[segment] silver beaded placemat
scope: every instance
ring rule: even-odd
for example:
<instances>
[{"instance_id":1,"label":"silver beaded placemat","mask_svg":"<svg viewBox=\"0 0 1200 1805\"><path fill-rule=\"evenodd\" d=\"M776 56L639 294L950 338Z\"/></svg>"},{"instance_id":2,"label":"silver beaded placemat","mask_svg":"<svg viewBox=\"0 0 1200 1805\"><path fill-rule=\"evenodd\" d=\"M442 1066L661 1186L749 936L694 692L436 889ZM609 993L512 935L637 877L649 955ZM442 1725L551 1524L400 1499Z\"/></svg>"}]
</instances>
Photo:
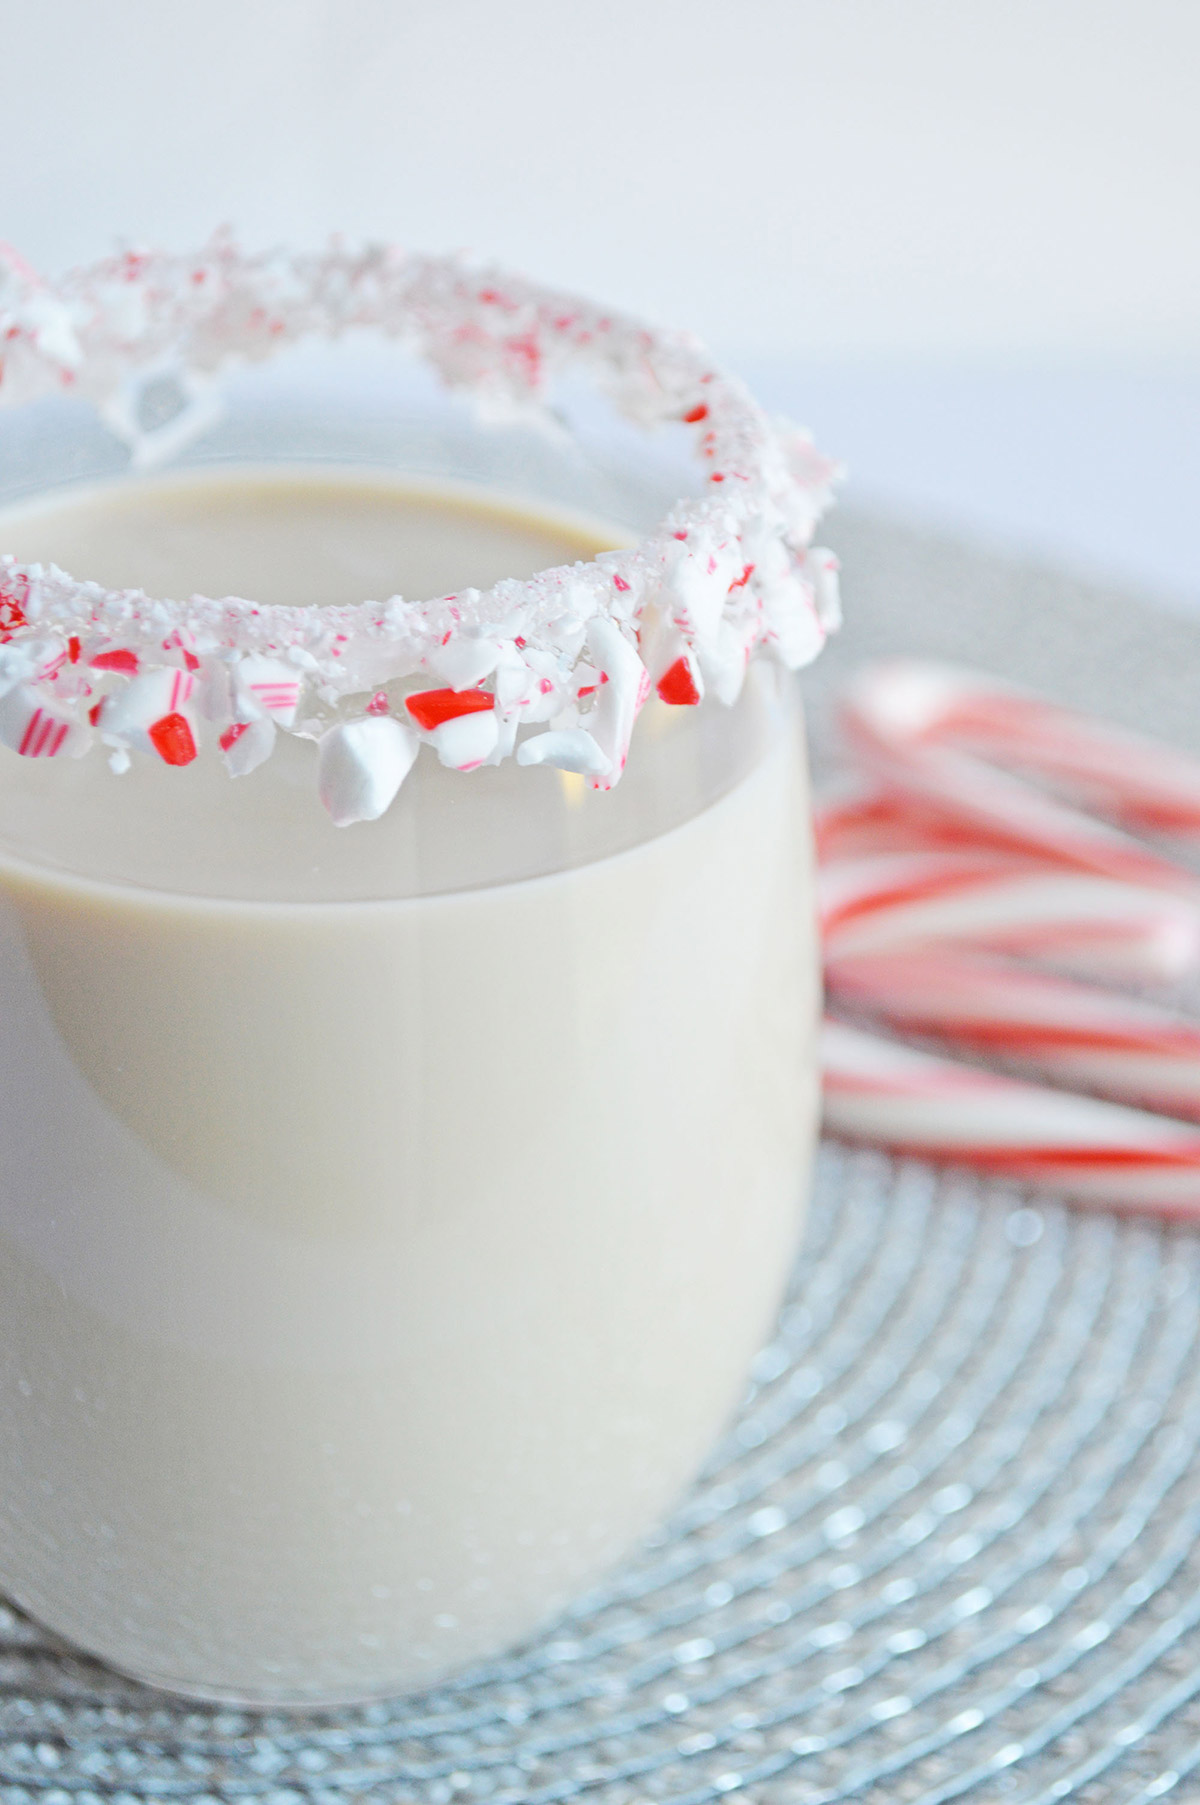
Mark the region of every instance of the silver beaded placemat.
<instances>
[{"instance_id":1,"label":"silver beaded placemat","mask_svg":"<svg viewBox=\"0 0 1200 1805\"><path fill-rule=\"evenodd\" d=\"M186 1705L117 1678L0 1608L0 1796L6 1805L132 1805L171 1800L340 1805L350 1797L382 1801L697 1805L729 1797L772 1804L1004 1802L1200 1800L1200 1234L1064 1207L966 1176L828 1144L822 1152L809 1231L775 1340L760 1354L738 1421L673 1521L639 1557L538 1643L419 1700L320 1714L265 1714ZM829 689L852 663L879 650L920 650L971 660L1194 745L1200 742L1190 674L1200 671L1200 623L1158 615L1125 598L853 515L839 525L853 624L810 686L819 754L829 756Z\"/></svg>"}]
</instances>

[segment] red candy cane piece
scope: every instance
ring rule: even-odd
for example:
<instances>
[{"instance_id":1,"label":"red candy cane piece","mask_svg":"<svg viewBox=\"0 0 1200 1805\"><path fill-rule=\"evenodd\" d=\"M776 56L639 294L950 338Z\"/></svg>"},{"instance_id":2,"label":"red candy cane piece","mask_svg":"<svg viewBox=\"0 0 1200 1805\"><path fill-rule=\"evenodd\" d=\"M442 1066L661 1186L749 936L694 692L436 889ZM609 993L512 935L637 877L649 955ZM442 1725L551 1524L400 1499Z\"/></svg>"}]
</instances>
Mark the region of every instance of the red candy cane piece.
<instances>
[{"instance_id":1,"label":"red candy cane piece","mask_svg":"<svg viewBox=\"0 0 1200 1805\"><path fill-rule=\"evenodd\" d=\"M197 748L192 728L185 715L179 712L172 712L153 722L147 730L149 739L153 747L163 761L171 766L185 766L197 757Z\"/></svg>"},{"instance_id":2,"label":"red candy cane piece","mask_svg":"<svg viewBox=\"0 0 1200 1805\"><path fill-rule=\"evenodd\" d=\"M826 966L826 993L839 1005L876 1016L898 1032L937 1038L969 1052L1016 1062L1067 1087L1077 1087L1200 1121L1200 1025L1149 1002L979 954L939 947L935 950L831 959Z\"/></svg>"},{"instance_id":3,"label":"red candy cane piece","mask_svg":"<svg viewBox=\"0 0 1200 1805\"><path fill-rule=\"evenodd\" d=\"M492 693L473 689L458 692L450 687L414 693L405 699L405 706L414 721L425 731L431 733L447 722L469 714L489 711L494 708L495 698Z\"/></svg>"},{"instance_id":4,"label":"red candy cane piece","mask_svg":"<svg viewBox=\"0 0 1200 1805\"><path fill-rule=\"evenodd\" d=\"M115 648L98 653L88 660L92 668L101 671L110 671L131 676L137 675L140 669L140 661L137 653L130 648Z\"/></svg>"},{"instance_id":5,"label":"red candy cane piece","mask_svg":"<svg viewBox=\"0 0 1200 1805\"><path fill-rule=\"evenodd\" d=\"M965 1163L1079 1200L1190 1218L1200 1217L1200 1131L1182 1123L1094 1098L1075 1096L943 1059L831 1022L822 1034L825 1126L842 1137L879 1144L898 1152Z\"/></svg>"},{"instance_id":6,"label":"red candy cane piece","mask_svg":"<svg viewBox=\"0 0 1200 1805\"><path fill-rule=\"evenodd\" d=\"M655 687L659 698L672 706L695 706L702 700L702 688L699 678L699 673L691 659L685 655L680 655L668 668L658 680Z\"/></svg>"}]
</instances>

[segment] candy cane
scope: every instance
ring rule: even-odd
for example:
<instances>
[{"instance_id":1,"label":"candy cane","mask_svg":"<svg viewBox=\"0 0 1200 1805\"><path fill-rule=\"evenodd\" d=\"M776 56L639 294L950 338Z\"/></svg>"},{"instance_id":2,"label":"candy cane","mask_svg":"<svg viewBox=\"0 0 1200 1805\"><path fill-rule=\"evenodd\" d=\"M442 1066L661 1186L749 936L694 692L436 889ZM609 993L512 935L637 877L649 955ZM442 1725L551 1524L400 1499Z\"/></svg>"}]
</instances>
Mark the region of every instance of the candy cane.
<instances>
[{"instance_id":1,"label":"candy cane","mask_svg":"<svg viewBox=\"0 0 1200 1805\"><path fill-rule=\"evenodd\" d=\"M1200 760L1125 729L1057 705L986 676L949 666L902 661L874 667L850 704L878 721L885 715L892 733L900 732L910 743L950 745L1008 768L1037 775L1083 807L1096 810L1132 832L1200 837Z\"/></svg>"},{"instance_id":2,"label":"candy cane","mask_svg":"<svg viewBox=\"0 0 1200 1805\"><path fill-rule=\"evenodd\" d=\"M827 993L837 1004L876 1016L900 1033L936 1037L966 1051L1019 1062L1056 1083L1085 1089L1200 1122L1200 1025L1156 1004L975 953L941 949L833 959L826 966Z\"/></svg>"},{"instance_id":3,"label":"candy cane","mask_svg":"<svg viewBox=\"0 0 1200 1805\"><path fill-rule=\"evenodd\" d=\"M832 1132L846 1138L880 1144L897 1152L965 1163L1076 1199L1182 1217L1200 1216L1200 1132L1185 1124L1113 1103L1067 1094L929 1055L829 1021L823 1035L825 1123Z\"/></svg>"},{"instance_id":4,"label":"candy cane","mask_svg":"<svg viewBox=\"0 0 1200 1805\"><path fill-rule=\"evenodd\" d=\"M870 669L854 684L844 713L848 736L872 786L827 805L818 818L828 988L835 1002L880 1017L892 1026L1023 1063L1058 1079L1200 1120L1200 1027L1143 1001L1104 992L994 956L997 951L1128 977L1178 976L1197 961L1200 881L1123 830L1200 836L1200 763L975 674L939 666L899 663ZM1074 1196L1167 1212L1200 1212L1200 1138L1183 1123L958 1065L832 1024L826 1036L827 1122L835 1131L933 1157L956 1158ZM1077 802L1100 810L1104 822L1081 811Z\"/></svg>"},{"instance_id":5,"label":"candy cane","mask_svg":"<svg viewBox=\"0 0 1200 1805\"><path fill-rule=\"evenodd\" d=\"M898 951L909 947L947 942L1018 954L1129 980L1177 978L1200 962L1200 907L1183 895L1077 871L987 852L902 852L828 862L820 869L820 915L827 954L831 957Z\"/></svg>"},{"instance_id":6,"label":"candy cane","mask_svg":"<svg viewBox=\"0 0 1200 1805\"><path fill-rule=\"evenodd\" d=\"M834 795L826 794L814 811L814 836L821 863L881 853L928 851L952 852L981 851L1030 864L1062 866L1063 861L1015 849L1007 838L914 808L904 796L873 783L847 786Z\"/></svg>"},{"instance_id":7,"label":"candy cane","mask_svg":"<svg viewBox=\"0 0 1200 1805\"><path fill-rule=\"evenodd\" d=\"M918 818L938 820L946 833L956 826L972 840L982 837L1049 861L1106 876L1200 895L1200 881L1120 830L1044 793L1024 777L1002 769L958 745L953 730L955 700L962 682L961 674L930 666L899 664L871 667L852 685L843 710L844 726L854 751L883 787L901 798Z\"/></svg>"}]
</instances>

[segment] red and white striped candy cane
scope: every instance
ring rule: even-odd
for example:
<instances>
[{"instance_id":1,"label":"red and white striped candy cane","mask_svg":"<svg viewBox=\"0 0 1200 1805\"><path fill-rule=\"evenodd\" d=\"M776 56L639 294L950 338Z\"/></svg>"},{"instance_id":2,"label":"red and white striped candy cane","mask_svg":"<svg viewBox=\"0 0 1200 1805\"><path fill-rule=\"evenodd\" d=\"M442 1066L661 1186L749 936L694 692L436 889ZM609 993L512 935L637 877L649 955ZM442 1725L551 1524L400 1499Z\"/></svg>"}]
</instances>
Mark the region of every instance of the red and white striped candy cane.
<instances>
[{"instance_id":1,"label":"red and white striped candy cane","mask_svg":"<svg viewBox=\"0 0 1200 1805\"><path fill-rule=\"evenodd\" d=\"M1184 895L1070 869L1056 868L984 850L979 852L902 852L826 862L819 875L820 912L827 957L894 952L929 944L971 945L1134 981L1176 979L1200 962L1200 906Z\"/></svg>"},{"instance_id":2,"label":"red and white striped candy cane","mask_svg":"<svg viewBox=\"0 0 1200 1805\"><path fill-rule=\"evenodd\" d=\"M904 796L873 783L848 786L822 799L814 812L814 832L819 861L824 863L882 853L930 851L948 852L983 851L1028 863L1049 864L1047 857L1015 850L1007 838L987 835L982 829L968 831L963 824L914 809Z\"/></svg>"},{"instance_id":3,"label":"red and white striped candy cane","mask_svg":"<svg viewBox=\"0 0 1200 1805\"><path fill-rule=\"evenodd\" d=\"M1011 954L1127 979L1179 976L1197 960L1200 880L1124 831L1200 837L1200 763L975 674L942 666L898 663L872 668L855 682L844 713L850 741L873 785L825 807L818 822L828 987L833 1000L908 1032L1022 1063L1053 1078L1200 1120L1200 1027L1147 1003L1014 963ZM1200 1135L1183 1122L978 1070L831 1023L826 1036L826 1122L837 1132L935 1158L958 1159L1072 1196L1168 1213L1200 1213Z\"/></svg>"},{"instance_id":4,"label":"red and white striped candy cane","mask_svg":"<svg viewBox=\"0 0 1200 1805\"><path fill-rule=\"evenodd\" d=\"M878 717L881 699L891 730L922 746L949 745L1012 770L1036 775L1083 808L1094 810L1132 832L1200 838L1200 760L1139 734L1036 697L983 674L945 665L899 661L874 667L863 687L867 710Z\"/></svg>"},{"instance_id":5,"label":"red and white striped candy cane","mask_svg":"<svg viewBox=\"0 0 1200 1805\"><path fill-rule=\"evenodd\" d=\"M831 959L826 966L827 992L836 1004L877 1017L897 1032L937 1038L969 1052L1016 1062L1059 1084L1087 1090L1200 1122L1200 1025L1153 1003L969 951L938 949Z\"/></svg>"},{"instance_id":6,"label":"red and white striped candy cane","mask_svg":"<svg viewBox=\"0 0 1200 1805\"><path fill-rule=\"evenodd\" d=\"M1179 1217L1200 1217L1200 1131L1186 1124L1094 1098L1075 1096L930 1055L830 1021L823 1034L825 1124L835 1134L913 1155L962 1163L1079 1200Z\"/></svg>"},{"instance_id":7,"label":"red and white striped candy cane","mask_svg":"<svg viewBox=\"0 0 1200 1805\"><path fill-rule=\"evenodd\" d=\"M918 819L937 821L945 834L959 830L972 845L982 838L1055 863L1119 879L1200 895L1199 880L1120 829L1044 792L1028 780L962 747L954 733L955 712L964 675L938 666L892 664L870 667L850 687L843 710L843 724L855 754L883 788L898 796ZM1002 755L996 739L987 748L992 758ZM1022 765L1009 747L1006 763ZM963 743L975 746L964 730Z\"/></svg>"}]
</instances>

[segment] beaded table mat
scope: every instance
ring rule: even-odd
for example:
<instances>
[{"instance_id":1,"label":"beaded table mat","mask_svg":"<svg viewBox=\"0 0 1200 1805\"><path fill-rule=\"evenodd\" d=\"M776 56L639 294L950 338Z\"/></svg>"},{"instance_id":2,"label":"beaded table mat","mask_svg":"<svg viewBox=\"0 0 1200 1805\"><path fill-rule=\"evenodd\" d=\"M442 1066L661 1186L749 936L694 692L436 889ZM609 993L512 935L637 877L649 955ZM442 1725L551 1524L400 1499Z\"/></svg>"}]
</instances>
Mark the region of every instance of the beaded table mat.
<instances>
[{"instance_id":1,"label":"beaded table mat","mask_svg":"<svg viewBox=\"0 0 1200 1805\"><path fill-rule=\"evenodd\" d=\"M0 1611L0 1797L6 1805L129 1805L171 1800L337 1805L351 1797L403 1805L706 1802L729 1797L772 1804L1004 1802L1200 1800L1200 1234L1061 1207L987 1181L830 1144L822 1152L808 1234L774 1341L759 1354L738 1421L672 1522L634 1561L535 1644L419 1699L327 1713L259 1713L184 1704L111 1675L10 1611ZM880 649L962 657L1196 744L1188 672L1200 668L1200 623L1151 613L1126 599L854 516L839 524L853 624L811 686L819 752L828 747L827 691L851 663Z\"/></svg>"}]
</instances>

